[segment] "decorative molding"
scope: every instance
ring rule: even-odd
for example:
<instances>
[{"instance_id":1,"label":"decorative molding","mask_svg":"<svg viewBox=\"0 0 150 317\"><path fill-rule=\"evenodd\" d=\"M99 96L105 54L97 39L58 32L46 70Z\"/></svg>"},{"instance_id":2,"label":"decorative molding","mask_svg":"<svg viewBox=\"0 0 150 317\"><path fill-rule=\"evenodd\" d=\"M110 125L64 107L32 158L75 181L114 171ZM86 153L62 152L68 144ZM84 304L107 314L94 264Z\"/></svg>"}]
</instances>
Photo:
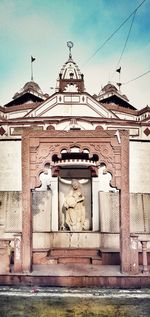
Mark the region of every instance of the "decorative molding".
<instances>
[{"instance_id":1,"label":"decorative molding","mask_svg":"<svg viewBox=\"0 0 150 317\"><path fill-rule=\"evenodd\" d=\"M43 172L45 163L50 163L51 167L54 165L53 156L55 155L61 159L61 152L64 148L69 154L74 146L79 148L79 153L82 153L85 148L89 151L89 158L96 154L98 157L97 165L100 165L102 162L106 164L107 171L111 173L112 177L111 184L119 189L121 183L120 179L121 175L121 145L117 141L114 130L109 131L103 130L102 126L97 126L95 130L91 131L89 130L85 131L60 131L56 130L38 131L28 130L23 133L23 142L28 139L30 151L30 169L31 171L30 176L31 180L30 185L32 189L40 186L40 182L39 177L40 173ZM128 131L120 131L121 135L128 135ZM54 171L54 175L58 174ZM56 170L56 164L54 169Z\"/></svg>"}]
</instances>

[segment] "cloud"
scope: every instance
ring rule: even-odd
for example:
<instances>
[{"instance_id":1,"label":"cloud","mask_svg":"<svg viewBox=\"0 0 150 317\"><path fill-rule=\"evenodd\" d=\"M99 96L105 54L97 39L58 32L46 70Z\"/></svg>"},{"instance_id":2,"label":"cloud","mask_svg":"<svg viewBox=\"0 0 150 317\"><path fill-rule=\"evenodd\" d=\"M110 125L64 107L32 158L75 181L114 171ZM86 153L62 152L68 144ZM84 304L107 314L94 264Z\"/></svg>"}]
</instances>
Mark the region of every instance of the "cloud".
<instances>
[{"instance_id":1,"label":"cloud","mask_svg":"<svg viewBox=\"0 0 150 317\"><path fill-rule=\"evenodd\" d=\"M0 56L0 104L6 103L25 83L30 80L30 54L37 58L34 64L34 77L44 91L50 93L50 86L55 87L59 72L62 66L68 58L68 49L65 43L69 40L74 41L73 53L73 57L81 70L85 75L85 83L88 92L97 93L100 91L101 85L103 86L110 80L117 83L118 79L115 68L127 36L131 20L99 51L91 58L92 55L119 25L135 8L141 2L137 0L133 2L128 0L124 1L110 0L42 0L0 0L0 41L1 45ZM137 14L127 46L121 61L122 71L122 81L124 82L135 77L148 70L149 66L149 41L150 31L147 26L149 22L149 13L147 5L143 5ZM131 101L140 106L148 103L150 98L149 88L150 80L149 75L130 84L122 86L123 93L125 92ZM84 63L90 58L90 62ZM143 10L146 6L147 10Z\"/></svg>"}]
</instances>

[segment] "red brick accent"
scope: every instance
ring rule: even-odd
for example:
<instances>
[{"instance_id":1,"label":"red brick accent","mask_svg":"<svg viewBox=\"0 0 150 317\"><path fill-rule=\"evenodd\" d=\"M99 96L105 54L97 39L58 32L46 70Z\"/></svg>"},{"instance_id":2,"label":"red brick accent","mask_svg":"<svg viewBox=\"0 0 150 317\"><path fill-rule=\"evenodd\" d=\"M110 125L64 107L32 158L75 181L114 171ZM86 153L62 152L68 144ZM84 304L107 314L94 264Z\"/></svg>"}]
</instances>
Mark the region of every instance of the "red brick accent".
<instances>
[{"instance_id":1,"label":"red brick accent","mask_svg":"<svg viewBox=\"0 0 150 317\"><path fill-rule=\"evenodd\" d=\"M23 205L22 226L22 268L23 272L30 272L32 263L31 264L32 258L32 224L31 203L31 199L30 172L31 174L30 165L30 140L29 135L28 136L29 131L24 138L23 136L22 143L22 184L23 188L22 193Z\"/></svg>"},{"instance_id":2,"label":"red brick accent","mask_svg":"<svg viewBox=\"0 0 150 317\"><path fill-rule=\"evenodd\" d=\"M148 127L144 130L144 134L147 136L149 136L150 132L150 129Z\"/></svg>"},{"instance_id":3,"label":"red brick accent","mask_svg":"<svg viewBox=\"0 0 150 317\"><path fill-rule=\"evenodd\" d=\"M128 131L123 131L120 133L121 137L121 163L122 167L121 170L121 180L120 201L120 246L121 266L121 272L124 273L129 273L130 271L130 221L129 200L129 136Z\"/></svg>"},{"instance_id":4,"label":"red brick accent","mask_svg":"<svg viewBox=\"0 0 150 317\"><path fill-rule=\"evenodd\" d=\"M34 131L28 130L23 133L22 144L22 164L23 186L23 222L22 241L23 245L22 250L22 268L24 272L31 270L32 252L32 226L31 201L31 190L40 185L39 174L43 171L45 163L50 163L51 166L54 166L53 155L57 155L59 157L62 149L66 149L69 153L72 147L79 147L81 153L84 149L88 149L91 157L95 154L99 157L98 164L105 163L107 169L112 175L112 179L111 184L120 190L120 204L121 208L120 215L120 237L121 259L121 272L130 272L130 253L129 248L130 244L129 209L129 136L127 131L120 131L121 143L118 143L118 140L116 136L116 131L108 131L104 130L100 127L97 127L96 130L88 131L60 131L56 130L38 131ZM59 172L59 169L55 169L54 174Z\"/></svg>"},{"instance_id":5,"label":"red brick accent","mask_svg":"<svg viewBox=\"0 0 150 317\"><path fill-rule=\"evenodd\" d=\"M80 93L84 92L84 81L81 79L72 79L74 80L66 79L60 79L59 88L59 92L64 92L64 91L68 84L75 84L78 88L78 92Z\"/></svg>"},{"instance_id":6,"label":"red brick accent","mask_svg":"<svg viewBox=\"0 0 150 317\"><path fill-rule=\"evenodd\" d=\"M4 128L1 126L0 127L0 135L2 135L6 132Z\"/></svg>"}]
</instances>

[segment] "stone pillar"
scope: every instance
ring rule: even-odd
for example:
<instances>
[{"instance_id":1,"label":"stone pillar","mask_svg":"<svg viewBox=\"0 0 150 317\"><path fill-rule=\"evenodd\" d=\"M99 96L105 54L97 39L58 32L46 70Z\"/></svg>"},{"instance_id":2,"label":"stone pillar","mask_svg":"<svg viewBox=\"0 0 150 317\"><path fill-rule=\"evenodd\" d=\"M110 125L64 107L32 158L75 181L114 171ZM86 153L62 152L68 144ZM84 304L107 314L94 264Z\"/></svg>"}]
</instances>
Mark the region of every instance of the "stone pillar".
<instances>
[{"instance_id":1,"label":"stone pillar","mask_svg":"<svg viewBox=\"0 0 150 317\"><path fill-rule=\"evenodd\" d=\"M22 270L21 254L22 247L21 242L22 242L21 239L22 239L21 237L21 233L17 233L19 234L15 234L14 239L14 271L15 273L23 271Z\"/></svg>"},{"instance_id":2,"label":"stone pillar","mask_svg":"<svg viewBox=\"0 0 150 317\"><path fill-rule=\"evenodd\" d=\"M142 247L143 261L143 273L149 273L148 267L147 252L147 241L141 241Z\"/></svg>"},{"instance_id":3,"label":"stone pillar","mask_svg":"<svg viewBox=\"0 0 150 317\"><path fill-rule=\"evenodd\" d=\"M10 271L10 255L9 244L9 240L6 240L0 239L0 274L3 273L9 273Z\"/></svg>"},{"instance_id":4,"label":"stone pillar","mask_svg":"<svg viewBox=\"0 0 150 317\"><path fill-rule=\"evenodd\" d=\"M134 234L129 237L131 237L130 240L130 270L131 274L138 274L139 272L139 267L138 250L138 235L134 235Z\"/></svg>"},{"instance_id":5,"label":"stone pillar","mask_svg":"<svg viewBox=\"0 0 150 317\"><path fill-rule=\"evenodd\" d=\"M93 211L92 209L93 219L92 217L93 221L93 231L100 231L100 219L99 202L99 178L94 178L96 177L92 178L92 189L93 205L92 207Z\"/></svg>"},{"instance_id":6,"label":"stone pillar","mask_svg":"<svg viewBox=\"0 0 150 317\"><path fill-rule=\"evenodd\" d=\"M29 272L31 271L32 259L32 223L31 204L31 200L30 179L30 164L29 137L27 136L23 136L22 141L22 202L23 206L22 223L22 268L23 272Z\"/></svg>"},{"instance_id":7,"label":"stone pillar","mask_svg":"<svg viewBox=\"0 0 150 317\"><path fill-rule=\"evenodd\" d=\"M51 223L51 230L54 231L58 231L58 217L59 219L58 210L58 177L54 177L56 178L52 178L51 181L52 198L52 205L51 218L52 216Z\"/></svg>"},{"instance_id":8,"label":"stone pillar","mask_svg":"<svg viewBox=\"0 0 150 317\"><path fill-rule=\"evenodd\" d=\"M130 273L130 224L129 195L129 136L128 131L121 131L121 180L120 201L120 246L121 268L121 273Z\"/></svg>"}]
</instances>

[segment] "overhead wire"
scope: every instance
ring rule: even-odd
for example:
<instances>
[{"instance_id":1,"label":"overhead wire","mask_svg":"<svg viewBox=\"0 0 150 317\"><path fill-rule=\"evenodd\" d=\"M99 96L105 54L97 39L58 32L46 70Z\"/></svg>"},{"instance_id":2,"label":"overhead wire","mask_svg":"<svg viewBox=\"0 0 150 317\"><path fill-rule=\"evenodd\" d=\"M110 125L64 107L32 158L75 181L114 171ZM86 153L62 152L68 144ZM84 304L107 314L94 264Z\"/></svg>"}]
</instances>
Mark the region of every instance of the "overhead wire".
<instances>
[{"instance_id":1,"label":"overhead wire","mask_svg":"<svg viewBox=\"0 0 150 317\"><path fill-rule=\"evenodd\" d=\"M125 85L138 79L148 74L149 72L150 74L150 70L149 70L144 73L126 82L122 83L122 85Z\"/></svg>"},{"instance_id":2,"label":"overhead wire","mask_svg":"<svg viewBox=\"0 0 150 317\"><path fill-rule=\"evenodd\" d=\"M124 45L120 56L115 68L115 72L114 70L112 77L113 79L114 74L118 67L119 65L120 67L120 63L124 53L129 39L131 32L135 17L137 10L136 10L133 15L130 26L126 39Z\"/></svg>"},{"instance_id":3,"label":"overhead wire","mask_svg":"<svg viewBox=\"0 0 150 317\"><path fill-rule=\"evenodd\" d=\"M133 15L137 12L139 8L143 5L146 0L143 0L136 8L119 26L109 37L105 40L91 56L91 57L87 59L87 60L83 65L84 68L96 54L101 50L114 35L119 31L122 27L131 17Z\"/></svg>"}]
</instances>

